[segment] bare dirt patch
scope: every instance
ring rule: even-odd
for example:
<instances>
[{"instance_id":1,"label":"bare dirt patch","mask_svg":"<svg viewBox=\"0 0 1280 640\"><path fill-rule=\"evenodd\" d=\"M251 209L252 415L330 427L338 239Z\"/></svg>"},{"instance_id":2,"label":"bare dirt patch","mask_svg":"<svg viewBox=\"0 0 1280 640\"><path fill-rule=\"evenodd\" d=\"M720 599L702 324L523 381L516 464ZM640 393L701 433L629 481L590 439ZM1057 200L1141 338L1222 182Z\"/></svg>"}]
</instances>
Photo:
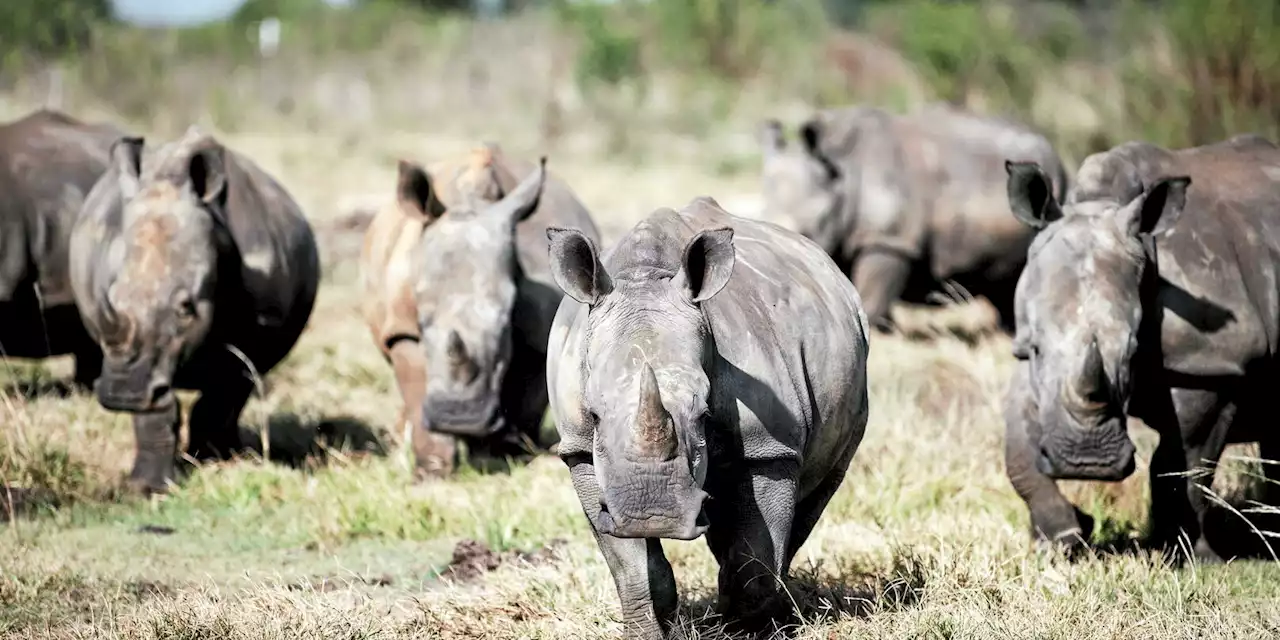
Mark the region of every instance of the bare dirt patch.
<instances>
[{"instance_id":1,"label":"bare dirt patch","mask_svg":"<svg viewBox=\"0 0 1280 640\"><path fill-rule=\"evenodd\" d=\"M470 582L509 563L521 562L533 565L544 564L554 561L558 549L567 543L565 539L557 538L535 551L512 550L497 552L484 543L473 539L464 539L456 544L448 567L440 574L441 578L457 582Z\"/></svg>"}]
</instances>

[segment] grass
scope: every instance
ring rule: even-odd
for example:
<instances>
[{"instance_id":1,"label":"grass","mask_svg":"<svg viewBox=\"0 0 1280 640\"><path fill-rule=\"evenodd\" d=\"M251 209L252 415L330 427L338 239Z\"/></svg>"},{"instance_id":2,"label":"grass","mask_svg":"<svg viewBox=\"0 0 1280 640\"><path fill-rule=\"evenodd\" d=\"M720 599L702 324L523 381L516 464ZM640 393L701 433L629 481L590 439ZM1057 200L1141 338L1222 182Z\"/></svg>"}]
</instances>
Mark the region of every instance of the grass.
<instances>
[{"instance_id":1,"label":"grass","mask_svg":"<svg viewBox=\"0 0 1280 640\"><path fill-rule=\"evenodd\" d=\"M395 384L358 315L354 259L361 239L355 216L390 195L397 157L431 160L462 152L481 139L495 139L516 155L550 154L550 169L569 181L610 239L653 209L709 193L733 211L753 216L757 205L755 122L765 114L796 118L807 110L805 97L765 81L703 85L652 72L638 101L626 86L575 93L571 57L544 21L471 25L444 19L424 37L416 24L388 30L381 54L335 53L317 62L304 47L265 61L203 64L148 53L156 73L137 74L131 55L68 62L56 93L40 73L20 77L0 92L0 117L10 118L50 99L82 117L116 120L159 139L200 121L282 180L309 213L321 244L325 278L310 326L288 359L266 377L266 396L251 401L241 421L247 441L266 440L260 455L201 468L170 495L141 501L119 491L134 447L129 421L103 411L89 395L57 392L72 373L69 361L0 362L0 486L0 636L18 638L608 638L619 630L616 594L560 461L546 456L502 474L463 473L446 483L413 484L398 434L387 432L397 413ZM1254 562L1173 570L1142 553L1101 554L1072 564L1030 545L1025 509L1004 478L999 403L1012 364L1008 339L990 332L990 308L965 305L939 311L898 309L906 338L874 336L870 363L871 423L845 482L795 562L793 592L804 623L792 632L799 638L1260 638L1280 634L1280 566ZM1097 541L1124 544L1145 527L1146 477L1153 437L1138 427L1142 463L1136 476L1118 485L1070 484L1069 496L1099 519ZM702 542L666 544L682 593L682 626L692 638L722 637L714 615L715 567ZM1227 496L1248 493L1242 482L1217 479L1214 486ZM806 85L812 70L796 68L795 87Z\"/></svg>"}]
</instances>

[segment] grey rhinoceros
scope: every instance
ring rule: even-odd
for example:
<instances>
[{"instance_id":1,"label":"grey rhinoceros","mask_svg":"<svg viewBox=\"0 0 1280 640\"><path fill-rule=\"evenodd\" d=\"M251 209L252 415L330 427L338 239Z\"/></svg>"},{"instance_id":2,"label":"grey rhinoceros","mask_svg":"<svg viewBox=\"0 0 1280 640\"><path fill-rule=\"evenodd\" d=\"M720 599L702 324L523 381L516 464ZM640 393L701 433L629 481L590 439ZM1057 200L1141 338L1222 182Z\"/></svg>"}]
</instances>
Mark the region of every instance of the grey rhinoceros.
<instances>
[{"instance_id":1,"label":"grey rhinoceros","mask_svg":"<svg viewBox=\"0 0 1280 640\"><path fill-rule=\"evenodd\" d=\"M866 365L868 350L867 322L856 290L821 248L801 236L770 223L734 217L708 197L694 199L680 211L658 209L636 225L601 258L593 241L574 229L550 229L552 273L567 295L552 325L547 371L552 414L560 435L559 450L602 553L613 574L628 634L657 639L668 633L677 602L673 575L658 539L692 540L703 534L719 565L719 607L726 614L748 623L789 610L778 583L839 485L862 439L868 416Z\"/></svg>"},{"instance_id":2,"label":"grey rhinoceros","mask_svg":"<svg viewBox=\"0 0 1280 640\"><path fill-rule=\"evenodd\" d=\"M1068 182L1059 157L1046 137L1019 124L937 106L901 116L876 108L862 106L818 112L799 126L799 148L787 146L780 122L771 119L764 124L762 182L766 216L793 218L799 231L819 244L848 272L864 301L869 320L880 330L891 326L890 309L893 302L928 303L955 284L974 295L985 297L999 313L1001 326L1011 331L1013 291L1035 231L1009 218L1003 165L1006 159L1038 162L1052 178L1051 192L1061 199Z\"/></svg>"},{"instance_id":3,"label":"grey rhinoceros","mask_svg":"<svg viewBox=\"0 0 1280 640\"><path fill-rule=\"evenodd\" d=\"M71 230L86 195L107 168L110 147L124 132L108 124L87 124L61 112L42 109L0 126L0 357L37 358L74 354L76 384L88 389L100 373L102 355L97 343L87 335L75 306L68 274L68 247Z\"/></svg>"},{"instance_id":4,"label":"grey rhinoceros","mask_svg":"<svg viewBox=\"0 0 1280 640\"><path fill-rule=\"evenodd\" d=\"M476 148L465 161L446 160L425 169L409 161L400 161L397 198L378 213L366 233L361 257L362 311L375 343L393 366L404 404L400 426L410 425L418 472L427 475L447 475L455 466L456 438L463 438L473 449L499 456L520 454L528 441L540 446L539 431L547 406L546 364L547 338L553 317L563 295L551 279L546 228L557 223L577 226L594 239L598 237L591 216L566 184L539 165L508 157L495 143Z\"/></svg>"},{"instance_id":5,"label":"grey rhinoceros","mask_svg":"<svg viewBox=\"0 0 1280 640\"><path fill-rule=\"evenodd\" d=\"M162 491L175 476L175 459L180 413L175 389L195 389L201 393L190 414L188 453L197 460L228 456L240 447L237 420L255 385L255 376L264 375L288 354L304 329L314 304L321 269L311 227L287 191L252 161L194 127L177 140L158 147L146 147L142 138L122 138L112 148L112 167L92 189L72 233L70 271L77 306L89 332L104 349L104 368L95 390L102 407L133 414L137 450L130 483L145 492Z\"/></svg>"},{"instance_id":6,"label":"grey rhinoceros","mask_svg":"<svg viewBox=\"0 0 1280 640\"><path fill-rule=\"evenodd\" d=\"M1261 441L1263 459L1280 459L1280 430L1268 426L1280 338L1280 147L1249 134L1206 146L1173 151L1134 141L1086 158L1065 205L1050 195L1049 180L1034 163L1008 164L1008 197L1015 217L1040 230L1017 288L1015 354L1019 361L1005 400L1007 471L1014 487L1029 507L1034 535L1078 548L1087 541L1093 523L1060 494L1054 479L1122 480L1135 470L1134 447L1126 431L1126 416L1137 417L1160 434L1159 446L1151 462L1151 542L1169 549L1183 535L1203 557L1214 557L1203 534L1207 500L1198 483L1209 480L1185 473L1211 471L1228 442ZM1280 481L1280 467L1268 466L1271 482Z\"/></svg>"}]
</instances>

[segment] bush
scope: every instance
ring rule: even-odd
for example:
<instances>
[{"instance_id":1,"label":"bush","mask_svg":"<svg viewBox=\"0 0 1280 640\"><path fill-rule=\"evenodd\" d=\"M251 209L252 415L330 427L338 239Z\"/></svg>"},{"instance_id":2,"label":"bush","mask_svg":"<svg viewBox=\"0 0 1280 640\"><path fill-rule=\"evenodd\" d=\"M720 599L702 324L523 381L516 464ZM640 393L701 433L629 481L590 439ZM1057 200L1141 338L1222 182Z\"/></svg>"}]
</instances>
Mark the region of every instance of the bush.
<instances>
[{"instance_id":1,"label":"bush","mask_svg":"<svg viewBox=\"0 0 1280 640\"><path fill-rule=\"evenodd\" d=\"M45 56L62 54L85 49L90 45L94 25L106 21L111 13L107 0L4 0L0 5L0 52L6 59L14 55L32 54Z\"/></svg>"}]
</instances>

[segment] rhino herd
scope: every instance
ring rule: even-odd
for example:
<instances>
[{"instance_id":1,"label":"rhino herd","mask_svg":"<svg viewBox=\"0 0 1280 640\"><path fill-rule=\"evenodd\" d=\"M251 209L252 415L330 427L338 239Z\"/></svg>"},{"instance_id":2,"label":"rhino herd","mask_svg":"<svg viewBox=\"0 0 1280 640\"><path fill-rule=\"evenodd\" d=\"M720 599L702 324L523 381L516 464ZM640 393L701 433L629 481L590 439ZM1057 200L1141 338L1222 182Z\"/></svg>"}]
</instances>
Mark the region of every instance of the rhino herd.
<instances>
[{"instance_id":1,"label":"rhino herd","mask_svg":"<svg viewBox=\"0 0 1280 640\"><path fill-rule=\"evenodd\" d=\"M744 624L787 614L780 580L844 478L868 422L867 359L872 333L889 328L892 302L926 302L934 292L957 285L989 300L1012 337L1016 368L1004 400L1007 476L1029 509L1032 537L1076 550L1086 547L1093 523L1058 491L1058 479L1121 481L1136 469L1126 418L1137 417L1161 436L1151 464L1151 529L1158 548L1186 547L1205 559L1220 557L1204 535L1207 504L1194 473L1211 469L1229 442L1259 441L1264 459L1280 460L1280 431L1265 424L1280 346L1280 146L1253 134L1177 151L1135 141L1087 157L1072 181L1048 140L1025 126L938 106L903 116L861 107L820 112L800 125L792 144L777 120L761 126L765 217L793 219L800 230L733 215L708 196L653 212L608 246L571 188L539 162L510 157L495 143L427 167L402 159L388 201L368 226L359 260L362 314L374 344L394 372L402 405L396 429L407 431L422 478L447 477L459 463L459 444L474 456L507 457L552 450L562 459L617 588L628 634L649 639L669 636L677 601L674 578L658 540L705 538L720 567L719 609ZM197 460L226 458L241 449L236 423L257 382L290 353L310 318L321 279L313 229L287 190L249 159L196 127L164 144L44 109L0 127L0 345L6 357L75 356L75 380L106 409L131 415L137 446L130 484L141 492L160 492L180 478L178 389L197 391L185 454ZM1268 465L1269 491L1280 489L1280 467ZM548 410L558 434L539 429Z\"/></svg>"}]
</instances>

